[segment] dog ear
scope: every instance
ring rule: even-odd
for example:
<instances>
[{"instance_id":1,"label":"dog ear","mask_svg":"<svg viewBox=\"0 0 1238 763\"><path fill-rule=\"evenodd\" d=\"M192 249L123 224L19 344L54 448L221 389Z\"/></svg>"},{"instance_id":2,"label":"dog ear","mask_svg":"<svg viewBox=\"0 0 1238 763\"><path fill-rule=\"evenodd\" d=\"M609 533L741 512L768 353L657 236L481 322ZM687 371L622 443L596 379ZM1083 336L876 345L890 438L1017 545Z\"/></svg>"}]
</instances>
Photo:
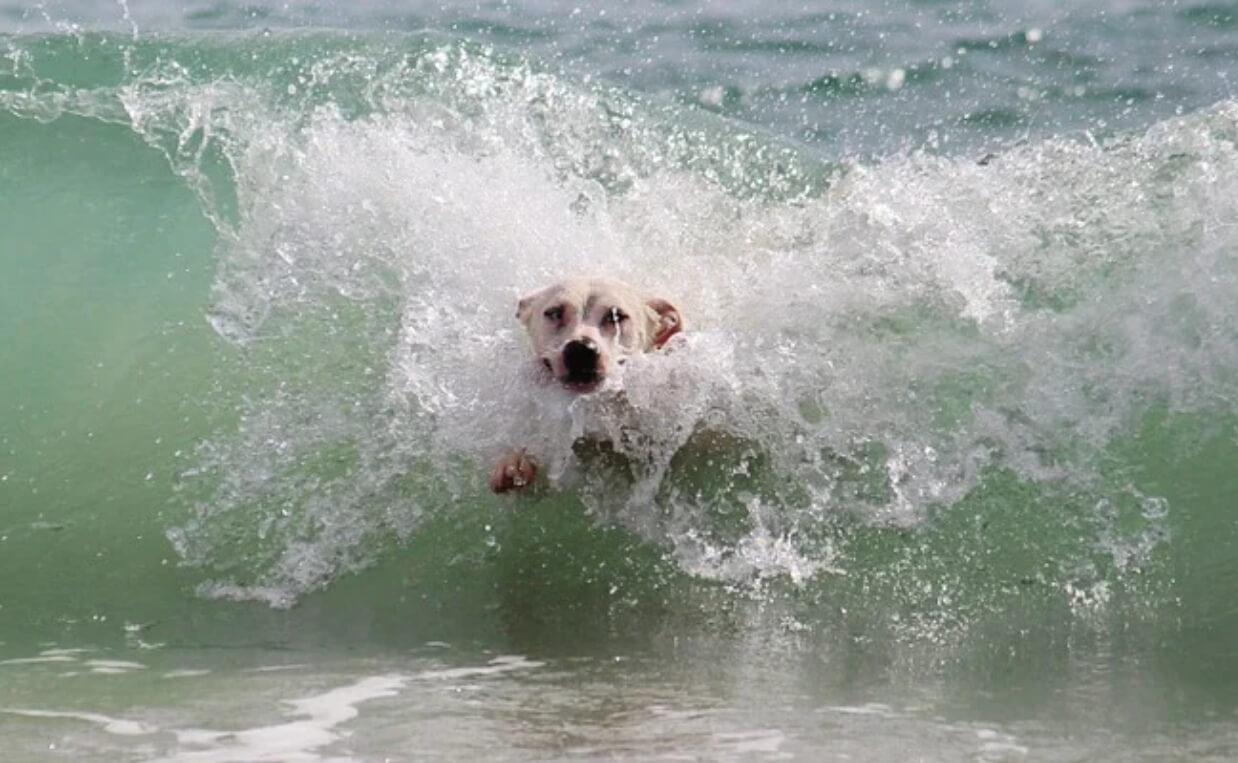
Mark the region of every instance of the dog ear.
<instances>
[{"instance_id":1,"label":"dog ear","mask_svg":"<svg viewBox=\"0 0 1238 763\"><path fill-rule=\"evenodd\" d=\"M661 348L673 336L681 331L683 327L682 319L677 309L669 302L660 298L648 299L646 305L658 316L653 326L651 346L655 349Z\"/></svg>"},{"instance_id":2,"label":"dog ear","mask_svg":"<svg viewBox=\"0 0 1238 763\"><path fill-rule=\"evenodd\" d=\"M518 300L516 312L516 318L522 323L528 325L531 312L536 302L549 290L543 289L525 295Z\"/></svg>"}]
</instances>

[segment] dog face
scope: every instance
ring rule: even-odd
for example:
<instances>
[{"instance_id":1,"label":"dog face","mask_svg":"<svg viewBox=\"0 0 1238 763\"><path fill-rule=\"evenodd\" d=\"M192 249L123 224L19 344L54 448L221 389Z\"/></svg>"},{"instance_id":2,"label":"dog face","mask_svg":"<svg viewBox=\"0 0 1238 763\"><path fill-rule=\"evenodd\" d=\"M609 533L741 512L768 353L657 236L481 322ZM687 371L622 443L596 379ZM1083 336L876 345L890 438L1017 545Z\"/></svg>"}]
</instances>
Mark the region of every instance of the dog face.
<instances>
[{"instance_id":1,"label":"dog face","mask_svg":"<svg viewBox=\"0 0 1238 763\"><path fill-rule=\"evenodd\" d=\"M526 327L536 356L551 376L569 390L581 393L593 392L629 355L658 348L683 327L679 312L667 300L646 297L626 284L605 279L573 279L560 282L519 299L516 316Z\"/></svg>"}]
</instances>

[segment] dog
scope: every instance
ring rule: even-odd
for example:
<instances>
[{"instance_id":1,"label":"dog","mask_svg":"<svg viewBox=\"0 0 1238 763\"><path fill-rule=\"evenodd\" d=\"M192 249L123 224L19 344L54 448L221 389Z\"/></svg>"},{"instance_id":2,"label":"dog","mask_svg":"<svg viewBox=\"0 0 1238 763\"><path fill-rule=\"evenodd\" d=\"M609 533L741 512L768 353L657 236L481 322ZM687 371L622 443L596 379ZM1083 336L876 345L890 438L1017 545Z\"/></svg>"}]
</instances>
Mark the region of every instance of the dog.
<instances>
[{"instance_id":1,"label":"dog","mask_svg":"<svg viewBox=\"0 0 1238 763\"><path fill-rule=\"evenodd\" d=\"M598 390L633 354L658 350L683 329L683 321L678 310L668 300L645 295L628 284L604 278L574 278L556 283L519 299L515 316L526 329L537 368L537 376L542 383L560 385L570 393L585 395ZM491 490L500 494L522 489L534 483L538 466L523 448L505 453L497 462L491 477Z\"/></svg>"}]
</instances>

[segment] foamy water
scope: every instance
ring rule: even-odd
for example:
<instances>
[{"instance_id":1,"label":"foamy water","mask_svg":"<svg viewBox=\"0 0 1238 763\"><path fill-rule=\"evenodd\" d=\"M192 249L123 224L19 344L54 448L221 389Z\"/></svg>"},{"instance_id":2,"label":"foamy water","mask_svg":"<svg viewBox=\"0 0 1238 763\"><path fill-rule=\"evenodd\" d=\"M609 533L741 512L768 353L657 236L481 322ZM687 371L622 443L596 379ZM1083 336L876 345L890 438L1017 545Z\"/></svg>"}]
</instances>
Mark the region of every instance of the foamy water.
<instances>
[{"instance_id":1,"label":"foamy water","mask_svg":"<svg viewBox=\"0 0 1238 763\"><path fill-rule=\"evenodd\" d=\"M228 556L211 525L233 517L260 535L279 535L249 584L208 585L203 591L284 602L374 558L375 537L404 537L445 503L482 496L490 462L506 447L528 447L545 464L551 488L578 490L595 512L679 550L695 574L726 576L779 570L801 578L832 563L797 552L798 537L832 512L855 510L872 522L916 525L931 507L948 507L978 486L986 469L1007 469L1031 481L1091 481L1112 436L1128 430L1150 399L1188 408L1224 400L1238 353L1227 307L1235 290L1231 238L1234 108L1229 103L1105 146L1069 139L1043 141L983 162L916 154L841 168L827 190L803 184L798 201L752 196L666 158L681 150L733 178L752 175L777 147L753 135L733 135L727 148L681 148L696 134L664 124L661 116L630 107L617 122L602 93L447 47L432 51L376 81L366 118L346 117L330 101L308 112L280 107L278 94L237 87L248 113L256 100L267 115L239 124L227 116L216 126L195 122L220 95L217 85L180 86L151 100L140 82L127 95L137 130L159 123L181 132L223 130L215 148L237 175L237 219L223 225L211 316L217 332L248 354L240 430L210 438L193 470L220 476L195 523L172 532L181 554L197 564ZM525 345L512 315L518 296L566 274L615 276L675 302L690 328L669 351L640 359L610 388L579 400L529 383ZM693 497L693 438L733 437L732 455L758 465L759 477L714 473L741 494L748 527L719 550L693 534L711 508ZM628 463L626 481L582 473L572 445L583 437L612 442ZM204 209L222 208L197 157L172 159L204 194ZM340 468L302 478L306 461L333 460ZM438 486L411 498L400 485L409 479ZM323 367L331 368L331 388L317 386Z\"/></svg>"},{"instance_id":2,"label":"foamy water","mask_svg":"<svg viewBox=\"0 0 1238 763\"><path fill-rule=\"evenodd\" d=\"M484 760L693 759L703 756L720 761L823 759L897 760L913 754L928 760L1013 761L1066 758L1084 752L1096 760L1116 760L1106 731L1082 725L1068 748L1056 742L1057 730L1036 724L956 721L933 716L915 702L826 703L807 710L804 698L780 672L764 676L774 685L720 691L696 680L630 681L616 677L641 673L648 667L625 659L548 664L513 655L448 663L428 655L443 645L400 660L366 661L322 655L317 666L273 665L282 677L278 686L254 679L264 670L227 668L197 671L170 668L178 657L157 656L150 686L128 686L138 675L89 677L83 673L51 673L31 662L0 668L11 682L48 681L75 688L76 700L62 707L0 706L0 730L27 723L11 753L21 759L63 755L176 762L307 761L359 761L467 755ZM1188 754L1194 759L1215 760L1234 744L1201 727L1184 735L1147 735L1139 760ZM110 692L138 690L150 699L121 710L96 711ZM210 728L199 724L207 714L216 720ZM14 675L14 671L40 671L42 675ZM768 692L764 705L751 703Z\"/></svg>"}]
</instances>

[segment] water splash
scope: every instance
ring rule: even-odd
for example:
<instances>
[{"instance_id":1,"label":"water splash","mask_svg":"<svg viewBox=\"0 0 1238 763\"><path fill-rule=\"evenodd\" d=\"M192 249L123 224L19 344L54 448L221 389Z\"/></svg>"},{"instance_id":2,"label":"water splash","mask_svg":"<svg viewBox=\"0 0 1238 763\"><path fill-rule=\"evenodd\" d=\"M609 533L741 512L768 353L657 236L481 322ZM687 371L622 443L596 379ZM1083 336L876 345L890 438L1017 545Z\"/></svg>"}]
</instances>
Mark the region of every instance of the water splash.
<instances>
[{"instance_id":1,"label":"water splash","mask_svg":"<svg viewBox=\"0 0 1238 763\"><path fill-rule=\"evenodd\" d=\"M224 344L218 371L221 423L185 471L182 494L192 516L169 533L183 559L220 572L201 592L289 605L301 594L365 566L407 539L427 517L484 500L488 462L505 446L534 448L557 488L575 492L596 513L670 547L687 570L721 578L846 572L825 529L841 513L872 525L914 527L973 492L995 468L1032 483L1073 482L1113 502L1133 493L1098 482L1107 447L1153 405L1232 413L1238 345L1234 318L1238 109L1231 101L1106 145L1055 138L981 161L916 153L840 168L732 125L643 103L634 96L544 73L485 49L429 41L412 52L362 46L255 73L206 74L167 57L140 67L115 90L64 91L21 101L21 113L60 109L127 121L196 190L220 237L209 319ZM638 359L612 389L583 400L529 385L512 306L520 293L573 273L605 273L672 299L690 328L672 351ZM1145 555L1165 538L1160 511L1144 512L1147 532L1096 538L1119 561ZM581 436L610 446L582 454Z\"/></svg>"}]
</instances>

